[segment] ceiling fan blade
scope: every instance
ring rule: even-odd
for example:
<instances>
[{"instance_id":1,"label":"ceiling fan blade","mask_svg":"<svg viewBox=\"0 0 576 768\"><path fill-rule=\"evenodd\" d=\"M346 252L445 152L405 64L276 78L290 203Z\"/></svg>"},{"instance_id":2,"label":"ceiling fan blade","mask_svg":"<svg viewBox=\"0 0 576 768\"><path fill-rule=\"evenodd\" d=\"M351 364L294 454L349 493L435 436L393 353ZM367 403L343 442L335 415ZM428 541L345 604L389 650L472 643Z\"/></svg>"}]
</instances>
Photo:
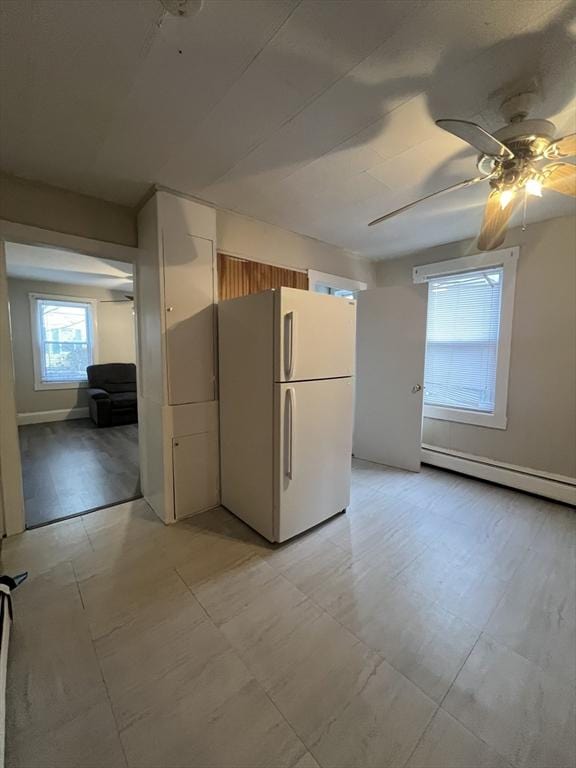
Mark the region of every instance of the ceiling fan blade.
<instances>
[{"instance_id":1,"label":"ceiling fan blade","mask_svg":"<svg viewBox=\"0 0 576 768\"><path fill-rule=\"evenodd\" d=\"M576 133L574 133L569 135L565 136L550 144L544 152L544 156L549 159L555 159L576 156Z\"/></svg>"},{"instance_id":2,"label":"ceiling fan blade","mask_svg":"<svg viewBox=\"0 0 576 768\"><path fill-rule=\"evenodd\" d=\"M463 181L428 195L404 206L380 217L370 222L367 226L373 226L380 223L409 209L430 198L442 195L442 194L472 185L492 178L492 175L477 177Z\"/></svg>"},{"instance_id":3,"label":"ceiling fan blade","mask_svg":"<svg viewBox=\"0 0 576 768\"><path fill-rule=\"evenodd\" d=\"M492 250L499 247L504 241L508 224L512 215L520 201L520 194L516 193L503 209L501 202L502 192L495 189L491 191L488 198L484 214L483 224L478 239L478 248L483 251Z\"/></svg>"},{"instance_id":4,"label":"ceiling fan blade","mask_svg":"<svg viewBox=\"0 0 576 768\"><path fill-rule=\"evenodd\" d=\"M569 163L550 163L542 169L543 180L541 185L546 189L550 189L565 195L576 197L576 166Z\"/></svg>"},{"instance_id":5,"label":"ceiling fan blade","mask_svg":"<svg viewBox=\"0 0 576 768\"><path fill-rule=\"evenodd\" d=\"M468 121L451 119L441 119L436 121L437 126L451 133L469 144L485 155L507 159L512 159L514 156L513 152L501 142L477 124Z\"/></svg>"}]
</instances>

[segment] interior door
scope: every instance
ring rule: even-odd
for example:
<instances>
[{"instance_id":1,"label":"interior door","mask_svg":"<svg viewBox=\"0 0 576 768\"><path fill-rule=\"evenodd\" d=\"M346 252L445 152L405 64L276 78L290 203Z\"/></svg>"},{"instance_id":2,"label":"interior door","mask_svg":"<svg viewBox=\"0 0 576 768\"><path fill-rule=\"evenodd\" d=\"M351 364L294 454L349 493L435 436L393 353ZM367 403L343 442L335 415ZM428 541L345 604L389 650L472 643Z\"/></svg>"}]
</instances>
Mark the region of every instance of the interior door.
<instances>
[{"instance_id":1,"label":"interior door","mask_svg":"<svg viewBox=\"0 0 576 768\"><path fill-rule=\"evenodd\" d=\"M364 291L359 294L357 305L357 352L356 405L354 439L354 453L356 457L387 465L415 471L420 471L424 371L427 304L426 286L395 286Z\"/></svg>"},{"instance_id":2,"label":"interior door","mask_svg":"<svg viewBox=\"0 0 576 768\"><path fill-rule=\"evenodd\" d=\"M280 288L276 294L275 309L276 342L275 347L275 381L297 381L354 376L354 362L356 310L356 302L352 300L290 288Z\"/></svg>"},{"instance_id":3,"label":"interior door","mask_svg":"<svg viewBox=\"0 0 576 768\"><path fill-rule=\"evenodd\" d=\"M214 270L213 241L190 235L185 239L166 230L163 234L165 307L166 313L166 347L168 378L168 397L171 405L209 401L215 399L215 349Z\"/></svg>"},{"instance_id":4,"label":"interior door","mask_svg":"<svg viewBox=\"0 0 576 768\"><path fill-rule=\"evenodd\" d=\"M279 437L275 454L276 462L276 474L275 537L277 541L284 541L310 528L346 508L349 502L351 463L353 407L353 378L339 378L328 380L275 384L276 425Z\"/></svg>"}]
</instances>

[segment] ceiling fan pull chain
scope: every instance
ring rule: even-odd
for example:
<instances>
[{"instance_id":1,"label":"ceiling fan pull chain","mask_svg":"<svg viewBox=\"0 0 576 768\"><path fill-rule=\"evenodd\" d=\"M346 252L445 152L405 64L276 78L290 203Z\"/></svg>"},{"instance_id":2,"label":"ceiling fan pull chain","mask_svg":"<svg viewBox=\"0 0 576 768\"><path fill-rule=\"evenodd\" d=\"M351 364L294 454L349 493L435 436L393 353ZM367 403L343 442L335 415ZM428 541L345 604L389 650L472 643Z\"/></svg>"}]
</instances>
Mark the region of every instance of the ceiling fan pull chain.
<instances>
[{"instance_id":1,"label":"ceiling fan pull chain","mask_svg":"<svg viewBox=\"0 0 576 768\"><path fill-rule=\"evenodd\" d=\"M523 212L522 220L522 224L521 228L523 232L527 230L526 222L527 212L528 192L525 186L524 189Z\"/></svg>"}]
</instances>

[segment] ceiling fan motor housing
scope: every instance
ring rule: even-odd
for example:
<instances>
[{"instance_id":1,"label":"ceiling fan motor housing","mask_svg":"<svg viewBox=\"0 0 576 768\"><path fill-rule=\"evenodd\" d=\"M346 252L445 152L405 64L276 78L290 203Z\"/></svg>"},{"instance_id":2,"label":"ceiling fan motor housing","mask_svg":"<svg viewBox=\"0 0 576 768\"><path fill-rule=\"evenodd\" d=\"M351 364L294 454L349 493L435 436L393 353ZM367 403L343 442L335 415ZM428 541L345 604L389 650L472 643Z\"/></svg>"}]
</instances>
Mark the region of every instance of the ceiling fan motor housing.
<instances>
[{"instance_id":1,"label":"ceiling fan motor housing","mask_svg":"<svg viewBox=\"0 0 576 768\"><path fill-rule=\"evenodd\" d=\"M541 119L528 119L510 123L492 134L513 152L515 156L512 160L505 161L484 155L479 156L477 165L481 173L490 174L499 166L503 166L510 171L516 166L522 165L526 160L535 160L541 158L545 150L554 141L555 127L552 122Z\"/></svg>"}]
</instances>

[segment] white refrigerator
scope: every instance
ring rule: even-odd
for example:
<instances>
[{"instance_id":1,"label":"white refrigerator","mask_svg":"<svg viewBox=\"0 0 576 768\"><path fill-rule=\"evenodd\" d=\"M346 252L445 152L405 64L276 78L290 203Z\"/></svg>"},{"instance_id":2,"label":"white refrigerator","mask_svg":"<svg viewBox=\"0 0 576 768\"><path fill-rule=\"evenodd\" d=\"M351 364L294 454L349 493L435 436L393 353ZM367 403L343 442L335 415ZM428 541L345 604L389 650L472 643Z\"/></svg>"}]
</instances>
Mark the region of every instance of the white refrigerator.
<instances>
[{"instance_id":1,"label":"white refrigerator","mask_svg":"<svg viewBox=\"0 0 576 768\"><path fill-rule=\"evenodd\" d=\"M309 529L345 509L349 502L353 420L353 390L356 307L352 300L288 288L281 288L221 302L219 306L219 346L221 485L223 505L270 541L281 542Z\"/></svg>"}]
</instances>

